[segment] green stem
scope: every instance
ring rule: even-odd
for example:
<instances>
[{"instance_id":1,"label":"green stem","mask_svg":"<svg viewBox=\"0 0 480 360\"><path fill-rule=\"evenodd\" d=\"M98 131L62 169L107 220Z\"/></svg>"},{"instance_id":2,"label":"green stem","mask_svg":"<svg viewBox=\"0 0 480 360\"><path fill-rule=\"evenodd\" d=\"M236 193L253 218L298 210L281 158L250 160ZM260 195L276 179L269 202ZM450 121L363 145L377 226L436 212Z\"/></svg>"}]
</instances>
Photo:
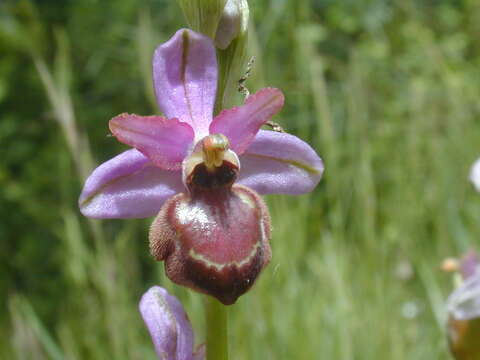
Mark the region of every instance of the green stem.
<instances>
[{"instance_id":1,"label":"green stem","mask_svg":"<svg viewBox=\"0 0 480 360\"><path fill-rule=\"evenodd\" d=\"M207 360L228 360L228 328L227 307L222 304L213 297L207 296L205 300L206 323L207 329L206 344Z\"/></svg>"}]
</instances>

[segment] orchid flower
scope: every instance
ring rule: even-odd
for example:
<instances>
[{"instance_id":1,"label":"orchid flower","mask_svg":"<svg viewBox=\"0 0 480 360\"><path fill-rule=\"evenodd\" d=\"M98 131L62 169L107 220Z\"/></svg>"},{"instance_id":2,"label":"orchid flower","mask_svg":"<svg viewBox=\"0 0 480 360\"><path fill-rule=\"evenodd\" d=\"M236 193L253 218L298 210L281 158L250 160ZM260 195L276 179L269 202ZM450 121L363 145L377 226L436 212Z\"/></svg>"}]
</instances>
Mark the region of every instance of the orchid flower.
<instances>
[{"instance_id":1,"label":"orchid flower","mask_svg":"<svg viewBox=\"0 0 480 360\"><path fill-rule=\"evenodd\" d=\"M293 135L259 129L281 110L285 100L282 92L274 88L264 88L249 96L243 105L222 111L213 118L217 81L217 61L213 41L207 37L187 29L181 29L168 41L157 48L153 57L153 80L158 103L165 116L141 116L133 114L120 114L109 121L110 130L118 140L133 147L98 167L87 180L79 201L82 214L95 218L137 218L157 215L150 229L150 248L155 260L165 260L166 275L174 282L216 297L224 304L231 304L252 286L257 276L270 260L270 220L268 210L259 194L283 193L296 195L311 191L318 183L323 172L323 163L314 150L307 144Z\"/></svg>"},{"instance_id":2,"label":"orchid flower","mask_svg":"<svg viewBox=\"0 0 480 360\"><path fill-rule=\"evenodd\" d=\"M448 334L451 349L457 360L480 359L480 344L478 340L480 336L480 264L478 256L474 251L471 251L461 260L459 269L463 279L463 283L450 295L447 301L447 307L449 315L448 328Z\"/></svg>"},{"instance_id":3,"label":"orchid flower","mask_svg":"<svg viewBox=\"0 0 480 360\"><path fill-rule=\"evenodd\" d=\"M201 360L205 359L205 346L199 346L195 352L193 352L194 342L194 337L193 330L187 315L178 299L168 293L165 289L158 286L153 286L142 297L139 305L139 309L142 316L151 336L155 349L157 355L160 360Z\"/></svg>"}]
</instances>

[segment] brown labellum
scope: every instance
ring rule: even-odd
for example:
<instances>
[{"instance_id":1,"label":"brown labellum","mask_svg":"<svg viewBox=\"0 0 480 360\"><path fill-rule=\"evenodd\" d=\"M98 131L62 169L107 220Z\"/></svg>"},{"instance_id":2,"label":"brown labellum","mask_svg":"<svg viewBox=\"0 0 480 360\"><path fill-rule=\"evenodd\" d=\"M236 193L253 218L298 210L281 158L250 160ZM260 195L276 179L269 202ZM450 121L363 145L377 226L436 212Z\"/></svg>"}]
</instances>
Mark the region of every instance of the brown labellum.
<instances>
[{"instance_id":1,"label":"brown labellum","mask_svg":"<svg viewBox=\"0 0 480 360\"><path fill-rule=\"evenodd\" d=\"M258 194L245 186L232 184L236 177L237 167L225 161L214 171L210 170L202 163L197 166L187 179L190 192L177 194L166 202L151 226L150 235L150 246L152 254L156 260L165 260L166 275L174 282L213 296L226 305L232 304L251 287L262 269L267 265L271 257L271 251L269 243L270 233L270 220L268 210L264 202Z\"/></svg>"},{"instance_id":2,"label":"brown labellum","mask_svg":"<svg viewBox=\"0 0 480 360\"><path fill-rule=\"evenodd\" d=\"M460 320L456 319L451 315L448 320L448 335L450 348L452 352L457 360L480 360L480 319Z\"/></svg>"}]
</instances>

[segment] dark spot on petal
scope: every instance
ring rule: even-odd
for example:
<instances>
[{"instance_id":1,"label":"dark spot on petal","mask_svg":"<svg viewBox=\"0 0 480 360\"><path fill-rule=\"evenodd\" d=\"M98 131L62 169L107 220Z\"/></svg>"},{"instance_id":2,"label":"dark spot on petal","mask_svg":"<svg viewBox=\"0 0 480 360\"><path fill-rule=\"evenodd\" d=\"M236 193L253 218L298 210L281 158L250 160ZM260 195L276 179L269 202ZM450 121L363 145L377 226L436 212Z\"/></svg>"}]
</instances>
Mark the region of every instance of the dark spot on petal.
<instances>
[{"instance_id":1,"label":"dark spot on petal","mask_svg":"<svg viewBox=\"0 0 480 360\"><path fill-rule=\"evenodd\" d=\"M212 171L207 169L206 165L203 163L197 165L187 181L190 189L195 191L196 188L207 189L212 189L219 188L232 185L236 179L238 171L237 167L227 161L223 161L223 163L220 167L216 168Z\"/></svg>"}]
</instances>

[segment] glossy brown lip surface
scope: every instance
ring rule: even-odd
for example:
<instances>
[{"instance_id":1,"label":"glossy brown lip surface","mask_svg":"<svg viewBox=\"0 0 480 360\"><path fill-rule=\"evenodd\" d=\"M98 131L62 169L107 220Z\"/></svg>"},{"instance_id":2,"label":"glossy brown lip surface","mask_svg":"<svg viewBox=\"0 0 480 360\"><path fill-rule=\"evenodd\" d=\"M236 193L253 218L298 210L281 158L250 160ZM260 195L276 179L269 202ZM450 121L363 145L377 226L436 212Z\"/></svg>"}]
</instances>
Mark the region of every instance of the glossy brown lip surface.
<instances>
[{"instance_id":1,"label":"glossy brown lip surface","mask_svg":"<svg viewBox=\"0 0 480 360\"><path fill-rule=\"evenodd\" d=\"M480 319L462 320L455 319L452 315L448 320L448 335L449 345L452 352L457 360L480 360L480 344L479 340L480 328Z\"/></svg>"},{"instance_id":2,"label":"glossy brown lip surface","mask_svg":"<svg viewBox=\"0 0 480 360\"><path fill-rule=\"evenodd\" d=\"M194 192L224 188L225 187L230 187L236 179L238 171L238 167L224 160L222 165L214 170L209 170L204 163L197 165L192 173L187 180L187 185L192 192Z\"/></svg>"},{"instance_id":3,"label":"glossy brown lip surface","mask_svg":"<svg viewBox=\"0 0 480 360\"><path fill-rule=\"evenodd\" d=\"M165 267L167 275L173 282L213 296L226 305L234 304L238 297L250 289L260 272L270 262L271 252L269 243L270 233L270 219L267 207L259 195L249 188L239 185L216 187L209 186L216 181L209 180L206 187L198 186L188 194L184 193L175 195L165 203L150 229L150 250L156 260L165 260Z\"/></svg>"}]
</instances>

